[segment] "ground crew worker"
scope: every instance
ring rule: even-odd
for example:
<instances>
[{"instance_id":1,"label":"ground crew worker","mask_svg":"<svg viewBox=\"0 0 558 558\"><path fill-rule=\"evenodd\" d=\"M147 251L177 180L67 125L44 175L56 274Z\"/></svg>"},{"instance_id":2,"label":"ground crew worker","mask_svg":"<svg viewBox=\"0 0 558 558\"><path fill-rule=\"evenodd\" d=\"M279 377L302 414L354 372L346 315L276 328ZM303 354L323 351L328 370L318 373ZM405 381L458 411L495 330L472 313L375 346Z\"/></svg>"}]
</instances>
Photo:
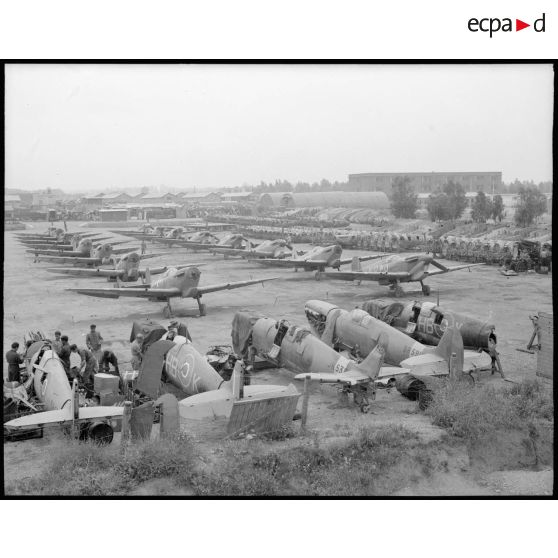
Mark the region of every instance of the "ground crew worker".
<instances>
[{"instance_id":1,"label":"ground crew worker","mask_svg":"<svg viewBox=\"0 0 558 558\"><path fill-rule=\"evenodd\" d=\"M100 361L102 356L101 348L103 339L100 332L96 331L96 325L92 324L90 327L90 332L86 336L86 343L87 347L91 350L97 361Z\"/></svg>"},{"instance_id":2,"label":"ground crew worker","mask_svg":"<svg viewBox=\"0 0 558 558\"><path fill-rule=\"evenodd\" d=\"M98 362L92 351L85 349L78 349L76 345L72 345L81 358L81 368L80 372L82 381L87 391L88 398L92 396L94 392L94 375L98 372L99 368Z\"/></svg>"},{"instance_id":3,"label":"ground crew worker","mask_svg":"<svg viewBox=\"0 0 558 558\"><path fill-rule=\"evenodd\" d=\"M23 357L16 351L19 347L19 342L13 342L10 350L6 354L6 359L8 363L8 381L12 382L13 381L20 383L21 378L20 375L20 364L23 364Z\"/></svg>"},{"instance_id":4,"label":"ground crew worker","mask_svg":"<svg viewBox=\"0 0 558 558\"><path fill-rule=\"evenodd\" d=\"M61 334L61 332L59 331L55 331L55 338L53 342L52 343L52 348L58 355L62 347Z\"/></svg>"},{"instance_id":5,"label":"ground crew worker","mask_svg":"<svg viewBox=\"0 0 558 558\"><path fill-rule=\"evenodd\" d=\"M58 355L64 366L66 372L69 377L70 374L70 357L71 349L68 340L68 336L65 335L61 337L62 345Z\"/></svg>"},{"instance_id":6,"label":"ground crew worker","mask_svg":"<svg viewBox=\"0 0 558 558\"><path fill-rule=\"evenodd\" d=\"M496 343L491 334L488 339L488 353L491 358L491 374L493 375L495 371L499 372L503 379L504 375L501 363L499 358L499 354L496 348Z\"/></svg>"},{"instance_id":7,"label":"ground crew worker","mask_svg":"<svg viewBox=\"0 0 558 558\"><path fill-rule=\"evenodd\" d=\"M144 338L143 334L138 333L135 340L131 343L131 354L132 358L131 361L131 365L133 370L139 370L141 365L143 355L142 354L142 350Z\"/></svg>"},{"instance_id":8,"label":"ground crew worker","mask_svg":"<svg viewBox=\"0 0 558 558\"><path fill-rule=\"evenodd\" d=\"M144 238L141 243L141 255L144 255L146 252L146 242Z\"/></svg>"},{"instance_id":9,"label":"ground crew worker","mask_svg":"<svg viewBox=\"0 0 558 558\"><path fill-rule=\"evenodd\" d=\"M108 350L104 350L102 356L101 360L99 363L99 367L102 372L107 373L112 373L116 375L120 375L119 374L118 360L116 356L112 351ZM114 368L113 372L110 371L110 367L111 363Z\"/></svg>"},{"instance_id":10,"label":"ground crew worker","mask_svg":"<svg viewBox=\"0 0 558 558\"><path fill-rule=\"evenodd\" d=\"M82 356L79 354L78 350L77 345L73 344L70 347L70 370L69 379L71 383L73 379L80 378L80 374L83 362Z\"/></svg>"}]
</instances>

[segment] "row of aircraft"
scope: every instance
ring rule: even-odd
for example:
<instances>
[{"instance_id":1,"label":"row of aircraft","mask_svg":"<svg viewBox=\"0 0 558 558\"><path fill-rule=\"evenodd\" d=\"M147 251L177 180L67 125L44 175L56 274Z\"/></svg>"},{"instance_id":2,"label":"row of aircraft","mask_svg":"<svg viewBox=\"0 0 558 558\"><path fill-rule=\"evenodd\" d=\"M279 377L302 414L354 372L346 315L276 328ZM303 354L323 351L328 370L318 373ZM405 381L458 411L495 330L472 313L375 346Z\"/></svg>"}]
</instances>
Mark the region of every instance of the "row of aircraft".
<instances>
[{"instance_id":1,"label":"row of aircraft","mask_svg":"<svg viewBox=\"0 0 558 558\"><path fill-rule=\"evenodd\" d=\"M127 242L97 243L94 237L75 235L70 244L76 249L60 251L56 248L47 249L31 248L26 251L33 254L36 261L45 261L61 264L85 264L86 267L52 267L47 269L50 273L83 277L102 277L118 282L115 288L87 288L67 289L85 295L106 298L133 297L155 301L166 302L165 315L172 317L171 298L192 298L197 301L200 315L205 315L206 307L201 301L202 295L224 290L230 290L268 282L276 279L276 277L266 277L241 281L204 285L200 285L201 272L199 268L202 264L189 263L140 269L139 265L141 260L168 254L160 253L139 255L137 248L113 248L113 246ZM138 280L142 281L133 285L122 286L119 281L130 282ZM66 243L66 238L56 240ZM157 279L152 279L152 275L159 275ZM100 267L109 264L111 268Z\"/></svg>"}]
</instances>

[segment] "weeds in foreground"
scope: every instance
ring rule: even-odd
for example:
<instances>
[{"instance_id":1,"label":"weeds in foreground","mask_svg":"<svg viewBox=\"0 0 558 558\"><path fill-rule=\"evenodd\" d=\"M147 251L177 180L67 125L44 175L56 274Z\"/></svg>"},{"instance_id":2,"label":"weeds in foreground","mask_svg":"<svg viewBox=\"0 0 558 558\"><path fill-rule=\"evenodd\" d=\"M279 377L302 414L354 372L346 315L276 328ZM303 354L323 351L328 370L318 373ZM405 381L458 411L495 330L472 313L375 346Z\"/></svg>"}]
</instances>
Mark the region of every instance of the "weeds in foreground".
<instances>
[{"instance_id":1,"label":"weeds in foreground","mask_svg":"<svg viewBox=\"0 0 558 558\"><path fill-rule=\"evenodd\" d=\"M435 392L427 412L432 418L434 424L446 429L452 434L469 442L474 443L500 430L509 429L514 430L533 429L538 421L553 421L553 402L551 392L538 380L528 380L509 388L496 389L492 386L472 387L464 382L448 382L446 386Z\"/></svg>"},{"instance_id":2,"label":"weeds in foreground","mask_svg":"<svg viewBox=\"0 0 558 558\"><path fill-rule=\"evenodd\" d=\"M287 449L277 450L276 442L264 441L235 443L228 446L222 459L210 467L205 466L186 436L180 436L170 439L149 441L130 446L123 454L117 446L100 447L89 443L69 444L51 462L40 477L8 488L12 494L107 496L127 494L145 482L159 478L168 479L178 487L188 487L193 494L234 496L245 495L288 495L303 494L314 495L387 494L399 488L407 479L407 473L397 474L399 464L405 462L405 471L411 468L422 474L429 472L433 464L427 459L417 458L413 448L425 448L410 431L398 426L386 426L363 429L342 443L329 447L321 447L318 443L308 446L305 439Z\"/></svg>"}]
</instances>

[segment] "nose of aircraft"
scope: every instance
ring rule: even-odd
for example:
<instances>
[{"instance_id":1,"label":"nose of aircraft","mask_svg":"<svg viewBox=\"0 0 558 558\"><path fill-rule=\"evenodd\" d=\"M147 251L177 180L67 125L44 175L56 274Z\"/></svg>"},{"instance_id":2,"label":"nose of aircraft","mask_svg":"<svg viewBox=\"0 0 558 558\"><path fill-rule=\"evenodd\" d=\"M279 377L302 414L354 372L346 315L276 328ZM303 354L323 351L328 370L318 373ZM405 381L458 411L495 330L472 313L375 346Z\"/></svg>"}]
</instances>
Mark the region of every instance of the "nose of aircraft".
<instances>
[{"instance_id":1,"label":"nose of aircraft","mask_svg":"<svg viewBox=\"0 0 558 558\"><path fill-rule=\"evenodd\" d=\"M189 275L192 279L197 280L200 278L201 274L200 270L196 267L193 267L189 269Z\"/></svg>"}]
</instances>

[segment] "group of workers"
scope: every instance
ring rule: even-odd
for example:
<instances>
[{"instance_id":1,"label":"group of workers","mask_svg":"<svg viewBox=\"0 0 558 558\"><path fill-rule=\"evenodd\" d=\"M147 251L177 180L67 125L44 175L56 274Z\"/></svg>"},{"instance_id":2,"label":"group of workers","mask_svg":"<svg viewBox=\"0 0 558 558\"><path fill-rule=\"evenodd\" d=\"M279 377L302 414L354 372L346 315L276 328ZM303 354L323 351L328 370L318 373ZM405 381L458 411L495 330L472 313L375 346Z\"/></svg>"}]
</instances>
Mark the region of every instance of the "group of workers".
<instances>
[{"instance_id":1,"label":"group of workers","mask_svg":"<svg viewBox=\"0 0 558 558\"><path fill-rule=\"evenodd\" d=\"M55 331L54 338L50 343L53 351L55 351L63 365L70 384L75 378L88 389L92 389L94 381L94 376L98 371L119 375L118 359L112 351L107 349L102 349L103 336L96 330L96 324L92 324L86 336L86 347L80 348L75 344L70 344L68 336L63 334L59 331ZM15 341L5 356L8 363L8 381L21 383L21 366L25 361L25 353L18 353L19 343ZM30 339L26 345L26 349L34 342Z\"/></svg>"}]
</instances>

